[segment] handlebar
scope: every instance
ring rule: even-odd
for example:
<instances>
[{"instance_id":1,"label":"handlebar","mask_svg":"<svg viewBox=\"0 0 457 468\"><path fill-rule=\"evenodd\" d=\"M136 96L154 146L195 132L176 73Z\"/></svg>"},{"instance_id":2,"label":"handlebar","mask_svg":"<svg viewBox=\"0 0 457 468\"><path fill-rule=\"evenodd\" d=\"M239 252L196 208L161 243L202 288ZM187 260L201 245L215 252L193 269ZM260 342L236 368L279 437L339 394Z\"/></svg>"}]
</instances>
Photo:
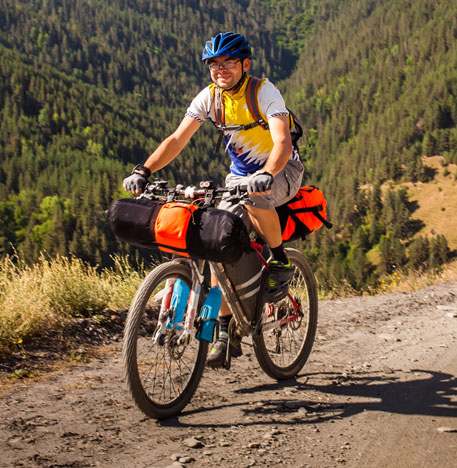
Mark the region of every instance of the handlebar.
<instances>
[{"instance_id":1,"label":"handlebar","mask_svg":"<svg viewBox=\"0 0 457 468\"><path fill-rule=\"evenodd\" d=\"M204 198L206 204L211 204L215 201L221 199L223 195L227 194L232 197L241 200L247 196L247 186L227 187L217 187L213 181L201 181L198 188L194 186L186 186L179 184L174 187L167 187L168 182L164 180L156 180L146 185L144 191L138 198L146 198L164 200L168 202L173 201L178 198L182 198L194 200Z\"/></svg>"}]
</instances>

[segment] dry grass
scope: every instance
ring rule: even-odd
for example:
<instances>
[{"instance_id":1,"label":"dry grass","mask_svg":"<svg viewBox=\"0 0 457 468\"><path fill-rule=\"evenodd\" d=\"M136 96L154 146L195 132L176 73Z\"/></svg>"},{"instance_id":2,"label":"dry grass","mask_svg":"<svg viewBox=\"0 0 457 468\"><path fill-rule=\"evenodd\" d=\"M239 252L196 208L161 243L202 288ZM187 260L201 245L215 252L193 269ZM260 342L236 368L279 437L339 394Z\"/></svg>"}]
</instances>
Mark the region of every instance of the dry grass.
<instances>
[{"instance_id":1,"label":"dry grass","mask_svg":"<svg viewBox=\"0 0 457 468\"><path fill-rule=\"evenodd\" d=\"M136 269L130 265L127 257L120 257L116 256L114 259L114 268L102 270L100 277L104 290L108 292L109 298L107 306L109 308L115 310L128 308L133 297L140 284L144 278L146 273L143 265Z\"/></svg>"},{"instance_id":2,"label":"dry grass","mask_svg":"<svg viewBox=\"0 0 457 468\"><path fill-rule=\"evenodd\" d=\"M383 279L380 288L373 292L375 294L385 294L403 292L412 292L436 284L444 283L453 281L457 281L457 261L453 261L453 262L443 266L441 270L435 271L430 271L422 273L415 271L410 272L406 274L401 272L397 272Z\"/></svg>"},{"instance_id":3,"label":"dry grass","mask_svg":"<svg viewBox=\"0 0 457 468\"><path fill-rule=\"evenodd\" d=\"M434 235L441 234L445 236L451 249L457 249L457 165L451 164L444 167L441 163L445 160L442 156L423 157L424 164L435 171L435 176L432 181L425 183L420 182L403 184L408 190L410 196L410 200L418 203L418 209L412 214L412 219L420 219L426 225L416 234L433 238Z\"/></svg>"},{"instance_id":4,"label":"dry grass","mask_svg":"<svg viewBox=\"0 0 457 468\"><path fill-rule=\"evenodd\" d=\"M28 266L15 257L7 257L0 258L0 356L4 356L20 347L35 335L63 327L69 321L76 317L95 315L106 309L116 310L128 308L134 294L145 275L145 270L132 268L126 258L115 258L115 268L99 271L76 258L58 258L50 261L42 257L34 266ZM457 261L444 266L440 272L414 273L405 274L398 272L383 279L380 287L369 294L385 294L395 292L407 292L420 289L434 284L457 280ZM348 284L342 284L338 291L334 290L331 297L345 297L358 295Z\"/></svg>"},{"instance_id":5,"label":"dry grass","mask_svg":"<svg viewBox=\"0 0 457 468\"><path fill-rule=\"evenodd\" d=\"M426 272L410 271L406 272L402 271L397 271L380 279L377 287L371 287L362 293L356 290L348 283L344 281L328 290L321 288L319 290L319 300L332 300L332 299L353 297L363 295L374 295L416 291L432 285L450 282L457 281L457 260L445 265L440 270L431 270Z\"/></svg>"},{"instance_id":6,"label":"dry grass","mask_svg":"<svg viewBox=\"0 0 457 468\"><path fill-rule=\"evenodd\" d=\"M0 259L0 356L6 354L31 339L34 335L63 326L69 320L75 317L90 316L108 308L113 309L127 308L144 275L144 271L137 271L129 266L127 259L116 258L114 268L100 273L94 268L75 258L59 258L49 261L42 256L38 262L32 266L25 265L20 259L6 256Z\"/></svg>"}]
</instances>

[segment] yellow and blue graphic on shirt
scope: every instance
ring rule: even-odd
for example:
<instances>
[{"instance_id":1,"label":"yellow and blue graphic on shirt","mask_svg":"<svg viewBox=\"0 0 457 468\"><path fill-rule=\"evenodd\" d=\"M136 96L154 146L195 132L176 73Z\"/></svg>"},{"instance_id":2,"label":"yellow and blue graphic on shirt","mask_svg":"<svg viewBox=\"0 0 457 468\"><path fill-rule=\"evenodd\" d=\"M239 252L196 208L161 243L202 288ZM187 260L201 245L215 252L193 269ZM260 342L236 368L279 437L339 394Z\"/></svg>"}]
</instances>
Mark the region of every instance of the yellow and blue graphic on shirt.
<instances>
[{"instance_id":1,"label":"yellow and blue graphic on shirt","mask_svg":"<svg viewBox=\"0 0 457 468\"><path fill-rule=\"evenodd\" d=\"M255 172L263 167L273 147L273 141L269 132L259 125L247 130L224 131L224 141L225 147L232 160L231 171L234 174L243 176ZM245 93L245 89L247 84L247 79L240 89L233 96L229 96L226 92L222 94L225 108L225 122L226 126L247 125L255 121L248 109ZM214 96L214 84L210 89ZM262 114L262 118L267 121L266 116Z\"/></svg>"}]
</instances>

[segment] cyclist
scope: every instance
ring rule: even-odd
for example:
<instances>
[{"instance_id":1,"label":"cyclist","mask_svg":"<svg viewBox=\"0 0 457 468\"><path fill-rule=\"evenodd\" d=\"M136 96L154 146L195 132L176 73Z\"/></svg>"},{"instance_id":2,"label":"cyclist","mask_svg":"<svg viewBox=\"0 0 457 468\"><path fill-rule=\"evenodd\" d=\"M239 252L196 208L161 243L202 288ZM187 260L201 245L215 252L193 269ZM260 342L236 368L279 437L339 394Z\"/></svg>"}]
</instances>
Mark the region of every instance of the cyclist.
<instances>
[{"instance_id":1,"label":"cyclist","mask_svg":"<svg viewBox=\"0 0 457 468\"><path fill-rule=\"evenodd\" d=\"M248 213L248 220L269 246L272 253L266 296L271 300L280 300L287 292L288 284L293 272L283 248L279 218L274 208L287 202L295 195L301 185L304 169L297 150L292 144L289 126L289 114L279 90L267 79L263 79L258 92L258 104L268 128L258 125L248 129L223 130L225 147L232 160L230 171L226 178L226 186L247 185L249 198L243 202L246 211L223 201L218 208L231 210L238 214ZM159 170L172 161L182 150L203 122L208 119L216 125L215 106L215 96L216 86L220 90L225 110L225 123L227 127L252 124L254 120L248 109L245 92L251 61L251 49L246 38L242 35L231 32L225 32L216 35L206 42L201 59L208 67L213 83L206 87L194 98L178 128L162 142L143 164L135 166L131 175L124 180L124 189L136 194L141 193L151 173ZM228 327L231 315L227 305L223 302L219 316L221 332L208 357L208 365L218 367L224 365L228 342ZM230 344L230 352L233 357L241 354L241 348Z\"/></svg>"}]
</instances>

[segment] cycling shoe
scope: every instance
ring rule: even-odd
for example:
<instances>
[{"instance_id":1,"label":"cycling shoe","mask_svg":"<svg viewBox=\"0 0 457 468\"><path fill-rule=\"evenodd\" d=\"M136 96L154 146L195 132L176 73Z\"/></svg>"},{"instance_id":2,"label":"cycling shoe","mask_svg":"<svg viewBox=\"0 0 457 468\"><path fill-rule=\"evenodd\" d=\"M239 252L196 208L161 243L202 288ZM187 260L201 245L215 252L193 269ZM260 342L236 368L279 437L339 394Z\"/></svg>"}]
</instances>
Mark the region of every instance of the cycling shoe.
<instances>
[{"instance_id":1,"label":"cycling shoe","mask_svg":"<svg viewBox=\"0 0 457 468\"><path fill-rule=\"evenodd\" d=\"M281 300L287 295L289 282L292 277L294 272L294 268L290 263L286 264L279 261L273 260L269 262L269 271L264 293L265 302L275 302Z\"/></svg>"},{"instance_id":2,"label":"cycling shoe","mask_svg":"<svg viewBox=\"0 0 457 468\"><path fill-rule=\"evenodd\" d=\"M216 342L211 349L208 356L207 361L207 366L214 368L223 367L225 363L227 354L227 346L229 346L230 355L233 359L242 355L242 350L240 344L234 346L231 342L229 345L229 340L228 333L224 332L221 332Z\"/></svg>"}]
</instances>

